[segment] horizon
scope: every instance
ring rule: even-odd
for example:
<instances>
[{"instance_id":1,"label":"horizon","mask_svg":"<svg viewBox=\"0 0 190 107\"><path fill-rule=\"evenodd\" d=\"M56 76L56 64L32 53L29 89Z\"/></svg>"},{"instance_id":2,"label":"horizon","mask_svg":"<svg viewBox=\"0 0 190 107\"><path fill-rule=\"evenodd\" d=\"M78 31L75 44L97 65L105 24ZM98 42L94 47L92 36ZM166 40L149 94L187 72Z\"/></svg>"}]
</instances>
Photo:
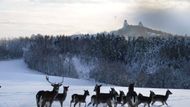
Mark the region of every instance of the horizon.
<instances>
[{"instance_id":1,"label":"horizon","mask_svg":"<svg viewBox=\"0 0 190 107\"><path fill-rule=\"evenodd\" d=\"M190 8L190 1L186 0L180 0L182 1L174 0L167 0L169 1L161 0L90 0L92 1L86 0L0 0L0 34L0 38L4 38L25 37L23 36L29 37L33 34L61 35L65 35L82 34L88 33L92 34L105 31L108 32L121 28L125 19L127 19L130 25L137 25L140 20L144 25L146 27L174 34L183 35L190 35L190 31L188 29L190 26L190 15L187 13Z\"/></svg>"}]
</instances>

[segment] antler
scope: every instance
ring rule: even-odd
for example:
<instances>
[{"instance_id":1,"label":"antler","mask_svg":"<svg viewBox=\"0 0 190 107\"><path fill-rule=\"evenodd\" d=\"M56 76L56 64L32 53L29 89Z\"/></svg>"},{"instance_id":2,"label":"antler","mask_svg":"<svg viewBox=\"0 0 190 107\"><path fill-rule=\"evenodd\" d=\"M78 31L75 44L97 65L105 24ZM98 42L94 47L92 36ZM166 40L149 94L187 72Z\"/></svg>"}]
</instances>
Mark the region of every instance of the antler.
<instances>
[{"instance_id":1,"label":"antler","mask_svg":"<svg viewBox=\"0 0 190 107\"><path fill-rule=\"evenodd\" d=\"M53 84L51 85L57 84L61 86L62 85L64 81L64 77L63 77L61 82L57 83L54 83L50 81L48 76L46 76L46 80L51 84Z\"/></svg>"},{"instance_id":2,"label":"antler","mask_svg":"<svg viewBox=\"0 0 190 107\"><path fill-rule=\"evenodd\" d=\"M57 84L62 85L64 81L64 77L62 77L62 81Z\"/></svg>"},{"instance_id":3,"label":"antler","mask_svg":"<svg viewBox=\"0 0 190 107\"><path fill-rule=\"evenodd\" d=\"M51 84L56 84L49 81L49 78L46 74L46 80Z\"/></svg>"}]
</instances>

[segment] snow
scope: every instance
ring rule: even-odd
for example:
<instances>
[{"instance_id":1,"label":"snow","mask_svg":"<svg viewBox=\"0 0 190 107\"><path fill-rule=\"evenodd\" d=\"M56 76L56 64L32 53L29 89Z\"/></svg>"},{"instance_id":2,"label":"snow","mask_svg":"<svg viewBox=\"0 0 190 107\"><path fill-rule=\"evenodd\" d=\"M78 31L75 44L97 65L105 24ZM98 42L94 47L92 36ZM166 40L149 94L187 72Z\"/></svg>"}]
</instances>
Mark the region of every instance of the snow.
<instances>
[{"instance_id":1,"label":"snow","mask_svg":"<svg viewBox=\"0 0 190 107\"><path fill-rule=\"evenodd\" d=\"M22 59L18 59L20 60L0 61L0 84L3 88L0 88L0 107L36 107L35 94L40 90L51 90L52 88L49 84L45 79L45 75L42 74L36 71L35 71L28 69ZM83 93L84 88L89 90L91 95L95 94L93 90L95 83L87 80L76 79L68 78L64 78L64 85L66 86L70 86L66 100L64 103L64 107L69 107L69 103L71 98L72 93L84 94ZM167 102L169 105L169 107L189 107L190 103L190 90L176 89L170 89L173 94L170 96ZM151 90L158 94L165 94L166 89L160 89L140 88L135 88L136 93L141 93L148 96L149 95L149 91ZM59 82L63 78L59 77L57 77L49 76L50 80L54 82ZM117 91L122 90L126 93L128 88L126 87L120 87L116 86L114 87ZM108 92L111 86L102 86L101 91L102 92ZM58 102L54 102L52 107L60 107L59 103ZM151 107L160 107L160 103L156 103L156 104ZM90 96L89 95L87 98L87 104L90 100ZM60 92L62 92L64 88L60 87ZM143 105L138 106L143 107ZM163 106L161 107L165 107L167 106Z\"/></svg>"},{"instance_id":2,"label":"snow","mask_svg":"<svg viewBox=\"0 0 190 107\"><path fill-rule=\"evenodd\" d=\"M89 65L82 63L83 62L79 59L81 58L75 57L73 57L72 60L75 67L79 76L79 78L89 79L89 74L92 67Z\"/></svg>"}]
</instances>

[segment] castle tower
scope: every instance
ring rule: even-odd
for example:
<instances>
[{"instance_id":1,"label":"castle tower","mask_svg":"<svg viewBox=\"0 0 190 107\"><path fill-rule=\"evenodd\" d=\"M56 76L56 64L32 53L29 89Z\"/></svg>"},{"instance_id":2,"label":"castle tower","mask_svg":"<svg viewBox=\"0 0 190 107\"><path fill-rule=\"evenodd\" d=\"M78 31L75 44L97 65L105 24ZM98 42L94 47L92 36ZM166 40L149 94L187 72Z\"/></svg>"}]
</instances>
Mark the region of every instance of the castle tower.
<instances>
[{"instance_id":1,"label":"castle tower","mask_svg":"<svg viewBox=\"0 0 190 107\"><path fill-rule=\"evenodd\" d=\"M123 28L127 28L128 27L128 23L127 20L124 20Z\"/></svg>"},{"instance_id":2,"label":"castle tower","mask_svg":"<svg viewBox=\"0 0 190 107\"><path fill-rule=\"evenodd\" d=\"M141 27L143 27L143 25L141 21L140 21L138 25Z\"/></svg>"}]
</instances>

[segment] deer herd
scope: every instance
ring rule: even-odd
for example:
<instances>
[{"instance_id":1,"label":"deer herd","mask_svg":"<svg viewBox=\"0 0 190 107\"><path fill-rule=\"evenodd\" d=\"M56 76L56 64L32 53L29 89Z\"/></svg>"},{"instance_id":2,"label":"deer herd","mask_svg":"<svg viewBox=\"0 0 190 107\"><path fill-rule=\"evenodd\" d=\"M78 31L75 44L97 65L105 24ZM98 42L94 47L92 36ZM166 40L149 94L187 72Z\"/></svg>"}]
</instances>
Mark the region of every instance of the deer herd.
<instances>
[{"instance_id":1,"label":"deer herd","mask_svg":"<svg viewBox=\"0 0 190 107\"><path fill-rule=\"evenodd\" d=\"M120 106L128 105L128 107L137 107L141 104L144 104L144 107L147 105L149 107L155 103L156 102L161 102L163 106L165 103L168 107L167 101L168 97L173 93L169 90L167 90L165 95L162 95L156 94L152 91L150 91L150 95L149 96L145 96L140 93L137 96L137 94L134 90L134 84L130 84L128 88L128 91L126 95L125 94L123 91L120 91L119 93L113 88L110 89L109 93L103 93L100 91L101 85L96 84L94 90L95 94L91 96L91 100L88 104L87 106L93 105L92 106L98 107L99 104L106 104L106 106L113 107L111 106L117 107L118 104L122 105ZM63 84L64 80L62 77L62 81L58 83L54 83L50 81L48 76L46 76L46 80L50 83L53 88L52 91L46 91L42 90L37 92L36 97L36 99L37 107L52 107L52 103L55 101L60 103L61 107L63 107L63 103L65 100L67 96L67 91L68 93L69 86L63 86L63 93L59 93L59 89ZM74 103L74 107L76 107L77 104L79 104L79 107L81 106L81 103L85 103L85 107L86 107L86 97L90 95L88 90L84 90L84 94L83 95L79 94L74 94L71 96L70 107L72 106L72 103ZM1 89L1 85L0 87Z\"/></svg>"},{"instance_id":2,"label":"deer herd","mask_svg":"<svg viewBox=\"0 0 190 107\"><path fill-rule=\"evenodd\" d=\"M149 107L155 103L156 102L161 102L163 106L164 104L168 105L166 102L170 94L173 94L168 90L167 90L165 95L160 95L156 94L152 91L150 91L150 95L149 96L145 96L140 93L137 96L137 94L134 90L134 84L130 84L128 88L128 91L126 95L125 94L123 91L120 91L119 93L113 88L110 89L109 93L103 93L100 91L101 85L96 84L94 90L95 94L91 96L91 100L88 104L87 106L91 106L90 105L98 107L99 104L106 104L106 106L113 107L111 106L117 107L118 104L122 105L120 106L128 105L128 107L138 107L141 103L144 104L144 107L147 105ZM65 100L66 99L69 86L63 86L63 93L59 93L59 89L62 85L64 80L63 78L62 81L58 83L53 83L50 81L48 76L46 76L46 80L50 83L53 88L52 91L46 91L42 90L37 93L36 95L36 99L37 107L52 107L52 103L55 101L59 102L61 106L62 107L63 107L63 103ZM84 90L84 94L74 94L71 96L70 107L71 107L74 102L74 107L76 107L77 104L79 104L79 107L81 106L81 103L84 103L86 107L86 97L90 95L88 90ZM1 85L0 87L1 89Z\"/></svg>"}]
</instances>

